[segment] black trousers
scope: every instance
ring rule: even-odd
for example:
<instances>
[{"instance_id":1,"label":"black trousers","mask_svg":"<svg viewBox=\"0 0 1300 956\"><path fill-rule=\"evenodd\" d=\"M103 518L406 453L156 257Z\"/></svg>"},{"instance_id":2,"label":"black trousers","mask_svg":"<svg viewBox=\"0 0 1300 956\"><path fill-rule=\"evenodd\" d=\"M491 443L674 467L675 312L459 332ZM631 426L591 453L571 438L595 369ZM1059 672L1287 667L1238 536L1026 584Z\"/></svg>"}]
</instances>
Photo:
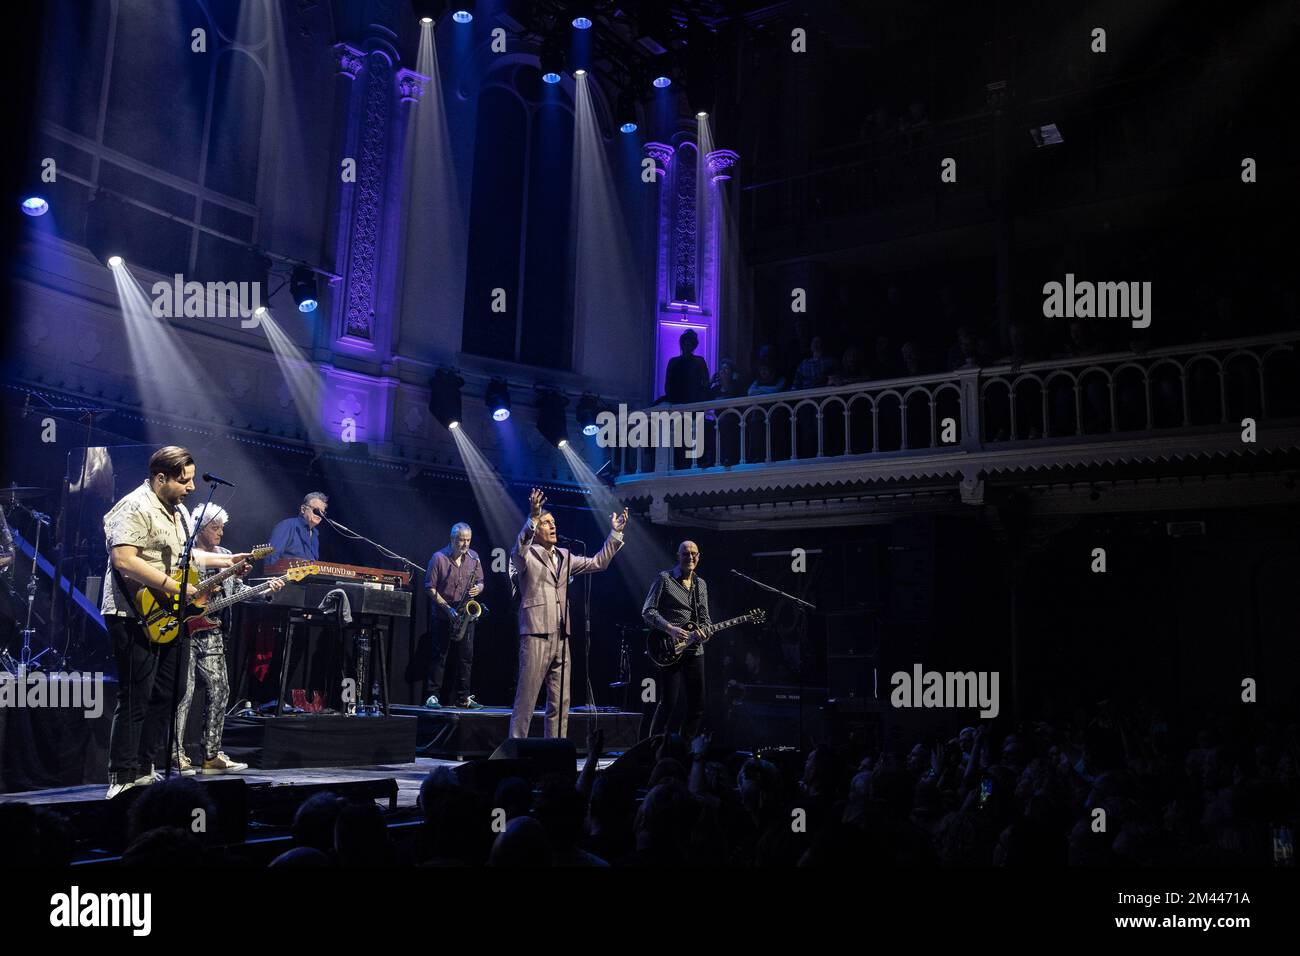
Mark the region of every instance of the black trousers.
<instances>
[{"instance_id":1,"label":"black trousers","mask_svg":"<svg viewBox=\"0 0 1300 956\"><path fill-rule=\"evenodd\" d=\"M430 693L442 699L442 689L449 652L455 646L457 654L457 664L454 693L449 699L454 704L461 704L470 694L471 671L473 662L475 622L468 623L462 642L451 641L451 626L447 621L443 611L442 619L436 622L434 629L434 639L430 664Z\"/></svg>"},{"instance_id":2,"label":"black trousers","mask_svg":"<svg viewBox=\"0 0 1300 956\"><path fill-rule=\"evenodd\" d=\"M133 618L108 615L106 622L118 669L118 689L109 743L109 783L127 783L164 765L166 738L173 713L174 685L177 670L187 649L186 642L179 640L160 645L151 644L140 622Z\"/></svg>"},{"instance_id":3,"label":"black trousers","mask_svg":"<svg viewBox=\"0 0 1300 956\"><path fill-rule=\"evenodd\" d=\"M657 681L659 699L651 724L651 736L666 732L680 732L690 740L698 733L704 717L705 705L704 654L687 653L678 663L659 671ZM674 712L684 695L684 719L674 721Z\"/></svg>"}]
</instances>

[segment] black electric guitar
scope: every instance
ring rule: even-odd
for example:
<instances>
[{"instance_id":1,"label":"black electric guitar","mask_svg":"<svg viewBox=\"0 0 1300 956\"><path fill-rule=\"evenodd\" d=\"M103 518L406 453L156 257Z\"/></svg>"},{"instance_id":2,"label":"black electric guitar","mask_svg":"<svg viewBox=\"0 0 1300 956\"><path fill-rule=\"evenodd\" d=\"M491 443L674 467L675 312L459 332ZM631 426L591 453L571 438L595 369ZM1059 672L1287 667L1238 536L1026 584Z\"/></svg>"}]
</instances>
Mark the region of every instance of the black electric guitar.
<instances>
[{"instance_id":1,"label":"black electric guitar","mask_svg":"<svg viewBox=\"0 0 1300 956\"><path fill-rule=\"evenodd\" d=\"M696 645L705 643L716 633L727 628L748 622L763 623L766 618L766 612L757 608L743 615L701 627L690 621L680 627L689 633L685 639L679 639L661 630L652 630L647 639L646 654L655 665L662 668L672 666L682 659L687 650Z\"/></svg>"}]
</instances>

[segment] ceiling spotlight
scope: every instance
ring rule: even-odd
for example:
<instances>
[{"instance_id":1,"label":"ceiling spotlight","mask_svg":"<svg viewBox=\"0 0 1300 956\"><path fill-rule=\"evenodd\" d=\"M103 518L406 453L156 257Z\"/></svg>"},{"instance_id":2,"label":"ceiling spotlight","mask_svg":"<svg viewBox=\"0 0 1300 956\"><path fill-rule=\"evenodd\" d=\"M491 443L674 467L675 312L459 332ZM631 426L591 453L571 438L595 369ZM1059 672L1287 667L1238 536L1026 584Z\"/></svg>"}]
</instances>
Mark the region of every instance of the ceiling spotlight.
<instances>
[{"instance_id":1,"label":"ceiling spotlight","mask_svg":"<svg viewBox=\"0 0 1300 956\"><path fill-rule=\"evenodd\" d=\"M455 22L464 24L472 21L475 4L472 0L459 0L453 13L452 18Z\"/></svg>"},{"instance_id":2,"label":"ceiling spotlight","mask_svg":"<svg viewBox=\"0 0 1300 956\"><path fill-rule=\"evenodd\" d=\"M540 66L543 81L549 84L555 84L560 82L562 72L564 68L564 54L562 49L553 39L549 39L544 42L539 55Z\"/></svg>"},{"instance_id":3,"label":"ceiling spotlight","mask_svg":"<svg viewBox=\"0 0 1300 956\"><path fill-rule=\"evenodd\" d=\"M547 441L562 448L562 442L567 442L567 418L565 410L569 402L568 398L561 392L548 388L538 388L537 393L537 428Z\"/></svg>"},{"instance_id":4,"label":"ceiling spotlight","mask_svg":"<svg viewBox=\"0 0 1300 956\"><path fill-rule=\"evenodd\" d=\"M316 310L318 306L317 289L317 278L315 272L307 266L295 266L292 272L290 282L290 289L292 297L300 312L308 313Z\"/></svg>"},{"instance_id":5,"label":"ceiling spotlight","mask_svg":"<svg viewBox=\"0 0 1300 956\"><path fill-rule=\"evenodd\" d=\"M430 380L430 392L429 409L436 419L450 429L458 426L462 416L462 400L461 391L464 381L453 368L440 368Z\"/></svg>"},{"instance_id":6,"label":"ceiling spotlight","mask_svg":"<svg viewBox=\"0 0 1300 956\"><path fill-rule=\"evenodd\" d=\"M490 410L494 421L501 422L508 420L511 414L511 403L507 381L502 378L495 378L490 381L485 394L485 403Z\"/></svg>"},{"instance_id":7,"label":"ceiling spotlight","mask_svg":"<svg viewBox=\"0 0 1300 956\"><path fill-rule=\"evenodd\" d=\"M583 394L575 407L575 416L585 436L592 436L597 434L599 429L596 423L596 418L600 409L599 396L589 392Z\"/></svg>"},{"instance_id":8,"label":"ceiling spotlight","mask_svg":"<svg viewBox=\"0 0 1300 956\"><path fill-rule=\"evenodd\" d=\"M661 75L652 80L652 85L657 88L666 88L671 85L672 81L667 75Z\"/></svg>"},{"instance_id":9,"label":"ceiling spotlight","mask_svg":"<svg viewBox=\"0 0 1300 956\"><path fill-rule=\"evenodd\" d=\"M621 124L619 128L622 133L634 133L638 128L636 117L637 112L636 108L637 104L635 97L630 90L622 90L617 99L617 111L616 118Z\"/></svg>"},{"instance_id":10,"label":"ceiling spotlight","mask_svg":"<svg viewBox=\"0 0 1300 956\"><path fill-rule=\"evenodd\" d=\"M43 215L49 210L49 204L43 197L35 195L26 197L22 200L21 205L22 210L26 215L34 217Z\"/></svg>"},{"instance_id":11,"label":"ceiling spotlight","mask_svg":"<svg viewBox=\"0 0 1300 956\"><path fill-rule=\"evenodd\" d=\"M563 449L568 446L568 442L567 438L561 438L557 445L558 448Z\"/></svg>"},{"instance_id":12,"label":"ceiling spotlight","mask_svg":"<svg viewBox=\"0 0 1300 956\"><path fill-rule=\"evenodd\" d=\"M696 113L696 119L705 119L708 117L708 113L705 111L700 111Z\"/></svg>"},{"instance_id":13,"label":"ceiling spotlight","mask_svg":"<svg viewBox=\"0 0 1300 956\"><path fill-rule=\"evenodd\" d=\"M578 16L573 19L572 24L576 29L585 30L592 28L593 23L590 19L584 16Z\"/></svg>"},{"instance_id":14,"label":"ceiling spotlight","mask_svg":"<svg viewBox=\"0 0 1300 956\"><path fill-rule=\"evenodd\" d=\"M260 306L253 311L253 316L260 318L265 317L270 313L266 306Z\"/></svg>"},{"instance_id":15,"label":"ceiling spotlight","mask_svg":"<svg viewBox=\"0 0 1300 956\"><path fill-rule=\"evenodd\" d=\"M85 209L84 242L87 249L102 264L116 268L109 258L116 259L116 264L121 265L122 242L119 233L124 222L128 221L128 211L125 205L112 194L101 188Z\"/></svg>"},{"instance_id":16,"label":"ceiling spotlight","mask_svg":"<svg viewBox=\"0 0 1300 956\"><path fill-rule=\"evenodd\" d=\"M412 6L413 12L421 24L430 25L434 23L445 14L448 6L446 0L412 0Z\"/></svg>"},{"instance_id":17,"label":"ceiling spotlight","mask_svg":"<svg viewBox=\"0 0 1300 956\"><path fill-rule=\"evenodd\" d=\"M587 72L585 69L580 68L574 71L574 77L581 77L585 76Z\"/></svg>"},{"instance_id":18,"label":"ceiling spotlight","mask_svg":"<svg viewBox=\"0 0 1300 956\"><path fill-rule=\"evenodd\" d=\"M124 261L122 257L117 255L112 255L107 260L107 266L110 268L117 268L123 265Z\"/></svg>"}]
</instances>

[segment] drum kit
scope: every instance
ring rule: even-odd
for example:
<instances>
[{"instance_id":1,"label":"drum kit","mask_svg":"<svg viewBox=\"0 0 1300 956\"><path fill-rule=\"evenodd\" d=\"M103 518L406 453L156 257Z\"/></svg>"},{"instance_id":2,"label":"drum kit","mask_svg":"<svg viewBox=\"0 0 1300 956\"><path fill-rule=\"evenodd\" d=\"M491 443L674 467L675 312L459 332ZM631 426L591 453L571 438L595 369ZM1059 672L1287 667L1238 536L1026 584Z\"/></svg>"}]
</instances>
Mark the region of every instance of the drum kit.
<instances>
[{"instance_id":1,"label":"drum kit","mask_svg":"<svg viewBox=\"0 0 1300 956\"><path fill-rule=\"evenodd\" d=\"M32 642L35 632L31 624L37 587L37 568L42 530L53 522L51 516L32 508L25 502L34 502L48 495L48 489L13 484L0 490L0 534L0 579L11 595L10 575L4 573L13 567L18 553L7 524L6 514L13 514L15 509L20 509L28 514L35 526L33 537L33 557L27 582L25 623L20 632L22 643L16 660L7 648L0 648L0 668L18 675L39 667L41 657L53 650L52 646L33 656Z\"/></svg>"}]
</instances>

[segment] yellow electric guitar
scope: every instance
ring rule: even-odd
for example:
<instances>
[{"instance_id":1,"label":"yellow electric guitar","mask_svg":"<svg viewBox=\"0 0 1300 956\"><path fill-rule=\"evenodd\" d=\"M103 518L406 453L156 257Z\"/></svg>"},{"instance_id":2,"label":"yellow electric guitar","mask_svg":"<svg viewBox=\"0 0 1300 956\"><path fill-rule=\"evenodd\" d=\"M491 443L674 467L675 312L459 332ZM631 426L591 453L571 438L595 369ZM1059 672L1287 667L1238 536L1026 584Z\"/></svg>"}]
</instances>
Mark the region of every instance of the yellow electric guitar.
<instances>
[{"instance_id":1,"label":"yellow electric guitar","mask_svg":"<svg viewBox=\"0 0 1300 956\"><path fill-rule=\"evenodd\" d=\"M179 632L178 596L147 588L140 588L135 595L134 603L142 618L151 643L164 644L174 641ZM200 581L200 570L192 563L189 572L189 582L187 598L190 607L183 617L188 618L200 612L210 594L219 587L230 577L247 568L247 564L231 566ZM268 543L250 549L251 560L258 560L271 554L274 550ZM173 580L180 582L180 572L178 568L172 575Z\"/></svg>"}]
</instances>

